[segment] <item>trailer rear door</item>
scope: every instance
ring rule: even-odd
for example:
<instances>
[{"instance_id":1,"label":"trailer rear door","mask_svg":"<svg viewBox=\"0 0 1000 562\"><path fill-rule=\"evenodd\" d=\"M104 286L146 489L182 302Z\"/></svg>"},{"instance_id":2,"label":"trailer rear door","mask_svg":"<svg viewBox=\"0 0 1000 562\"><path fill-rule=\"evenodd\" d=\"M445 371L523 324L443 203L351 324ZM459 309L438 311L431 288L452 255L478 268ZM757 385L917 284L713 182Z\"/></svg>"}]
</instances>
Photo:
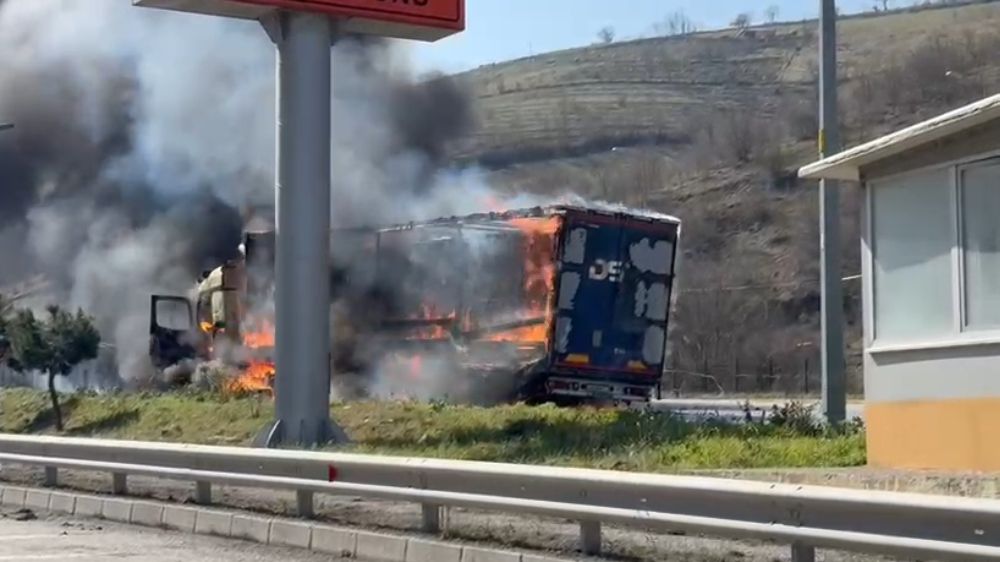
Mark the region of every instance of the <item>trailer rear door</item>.
<instances>
[{"instance_id":1,"label":"trailer rear door","mask_svg":"<svg viewBox=\"0 0 1000 562\"><path fill-rule=\"evenodd\" d=\"M559 281L557 285L557 311L554 341L555 365L560 368L581 371L643 375L658 379L663 367L678 224L640 220L625 215L614 216L576 212L568 215L561 242Z\"/></svg>"}]
</instances>

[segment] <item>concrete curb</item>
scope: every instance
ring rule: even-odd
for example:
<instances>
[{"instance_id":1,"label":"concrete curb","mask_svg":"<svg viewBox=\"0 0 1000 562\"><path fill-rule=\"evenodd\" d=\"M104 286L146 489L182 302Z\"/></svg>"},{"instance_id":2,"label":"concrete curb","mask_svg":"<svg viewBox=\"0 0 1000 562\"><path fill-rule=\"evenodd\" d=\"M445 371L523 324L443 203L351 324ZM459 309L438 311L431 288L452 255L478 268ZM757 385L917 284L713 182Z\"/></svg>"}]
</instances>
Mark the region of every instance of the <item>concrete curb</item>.
<instances>
[{"instance_id":1,"label":"concrete curb","mask_svg":"<svg viewBox=\"0 0 1000 562\"><path fill-rule=\"evenodd\" d=\"M183 506L162 502L71 492L64 490L55 491L4 485L0 487L0 503L7 508L28 508L60 514L102 519L142 526L164 528L182 532L223 537L278 546L303 548L330 554L343 559L359 558L367 562L570 562L571 559L546 557L537 554L497 550L402 535L370 532L287 518L260 516L254 514L201 507Z\"/></svg>"}]
</instances>

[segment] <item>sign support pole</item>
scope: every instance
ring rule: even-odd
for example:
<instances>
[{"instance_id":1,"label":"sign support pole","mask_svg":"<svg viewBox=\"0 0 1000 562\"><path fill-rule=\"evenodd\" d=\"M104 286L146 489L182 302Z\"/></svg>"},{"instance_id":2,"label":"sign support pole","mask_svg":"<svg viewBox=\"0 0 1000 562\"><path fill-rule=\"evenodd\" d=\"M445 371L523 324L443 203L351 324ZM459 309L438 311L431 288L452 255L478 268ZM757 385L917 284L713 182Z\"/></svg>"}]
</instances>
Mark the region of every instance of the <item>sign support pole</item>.
<instances>
[{"instance_id":1,"label":"sign support pole","mask_svg":"<svg viewBox=\"0 0 1000 562\"><path fill-rule=\"evenodd\" d=\"M285 443L311 446L331 442L347 442L347 435L330 420L329 407L331 384L330 267L332 63L332 46L337 32L356 33L433 41L462 31L465 27L465 0L403 1L314 0L294 3L284 0L132 0L138 6L245 19L258 19L277 47L277 136L275 206L276 255L275 272L275 421L254 440L257 445L274 446Z\"/></svg>"},{"instance_id":2,"label":"sign support pole","mask_svg":"<svg viewBox=\"0 0 1000 562\"><path fill-rule=\"evenodd\" d=\"M276 333L275 423L266 436L266 445L273 446L284 443L313 446L333 441L346 441L344 433L331 422L329 411L330 381L330 293L329 286L331 186L331 52L334 36L333 21L319 14L279 12L263 24L277 47L277 135L275 200L276 208L276 252L275 281Z\"/></svg>"}]
</instances>

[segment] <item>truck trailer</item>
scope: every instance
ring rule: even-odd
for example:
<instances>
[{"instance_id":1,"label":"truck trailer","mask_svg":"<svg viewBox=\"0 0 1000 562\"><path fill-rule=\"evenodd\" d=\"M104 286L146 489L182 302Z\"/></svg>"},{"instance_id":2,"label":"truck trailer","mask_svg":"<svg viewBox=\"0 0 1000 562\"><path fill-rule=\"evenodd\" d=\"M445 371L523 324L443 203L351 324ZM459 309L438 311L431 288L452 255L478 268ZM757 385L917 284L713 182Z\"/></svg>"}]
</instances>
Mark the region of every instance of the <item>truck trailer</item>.
<instances>
[{"instance_id":1,"label":"truck trailer","mask_svg":"<svg viewBox=\"0 0 1000 562\"><path fill-rule=\"evenodd\" d=\"M504 401L553 402L565 405L593 402L647 402L660 381L664 367L680 222L668 215L619 209L561 205L502 212L483 213L376 228L338 229L331 232L332 380L361 394L375 387L426 397L438 395L480 403ZM151 308L151 354L155 365L165 370L185 360L215 357L245 369L268 359L273 348L273 333L268 337L270 293L273 289L274 232L245 233L240 257L206 274L189 296L154 296Z\"/></svg>"}]
</instances>

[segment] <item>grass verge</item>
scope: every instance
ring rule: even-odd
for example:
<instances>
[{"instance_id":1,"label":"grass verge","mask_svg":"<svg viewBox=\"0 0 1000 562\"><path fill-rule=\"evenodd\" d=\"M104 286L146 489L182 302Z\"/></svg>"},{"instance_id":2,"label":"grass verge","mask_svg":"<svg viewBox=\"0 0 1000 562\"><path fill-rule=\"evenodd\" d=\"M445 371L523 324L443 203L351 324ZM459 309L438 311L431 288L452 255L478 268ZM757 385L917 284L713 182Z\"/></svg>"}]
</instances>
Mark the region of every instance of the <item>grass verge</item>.
<instances>
[{"instance_id":1,"label":"grass verge","mask_svg":"<svg viewBox=\"0 0 1000 562\"><path fill-rule=\"evenodd\" d=\"M345 428L354 442L348 449L355 452L601 468L653 472L711 468L845 467L865 464L864 433L858 426L826 430L809 423L731 425L727 424L692 424L664 413L585 408L567 409L513 405L488 408L449 405L393 402L364 402L333 405L332 416ZM271 418L273 410L270 400L262 397L222 398L210 393L124 394L81 394L64 397L66 435L230 445L246 445ZM12 433L55 433L45 393L14 388L0 391L0 431Z\"/></svg>"}]
</instances>

